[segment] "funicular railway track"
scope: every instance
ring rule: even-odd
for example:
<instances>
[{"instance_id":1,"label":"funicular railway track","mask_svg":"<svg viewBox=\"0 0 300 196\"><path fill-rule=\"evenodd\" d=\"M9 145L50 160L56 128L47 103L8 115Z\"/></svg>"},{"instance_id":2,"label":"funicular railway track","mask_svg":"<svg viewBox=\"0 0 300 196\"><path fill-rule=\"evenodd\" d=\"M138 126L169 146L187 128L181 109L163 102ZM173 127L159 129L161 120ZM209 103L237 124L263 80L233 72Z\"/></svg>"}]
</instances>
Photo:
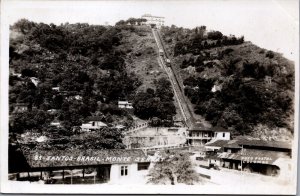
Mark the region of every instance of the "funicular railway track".
<instances>
[{"instance_id":1,"label":"funicular railway track","mask_svg":"<svg viewBox=\"0 0 300 196\"><path fill-rule=\"evenodd\" d=\"M152 29L153 34L159 50L159 60L162 66L166 72L171 82L175 97L180 109L184 122L187 127L192 127L194 120L193 115L185 100L183 93L183 89L182 89L174 71L171 62L167 62L167 59L169 59L169 57L166 51L160 35L157 29Z\"/></svg>"}]
</instances>

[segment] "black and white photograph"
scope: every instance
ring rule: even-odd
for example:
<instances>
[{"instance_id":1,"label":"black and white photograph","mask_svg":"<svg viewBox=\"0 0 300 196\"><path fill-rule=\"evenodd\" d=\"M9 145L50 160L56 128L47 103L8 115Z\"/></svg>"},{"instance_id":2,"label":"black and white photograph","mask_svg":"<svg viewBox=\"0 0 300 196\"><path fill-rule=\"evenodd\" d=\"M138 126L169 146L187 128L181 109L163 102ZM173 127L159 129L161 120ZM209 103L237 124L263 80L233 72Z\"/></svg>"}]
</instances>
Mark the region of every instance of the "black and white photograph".
<instances>
[{"instance_id":1,"label":"black and white photograph","mask_svg":"<svg viewBox=\"0 0 300 196\"><path fill-rule=\"evenodd\" d=\"M79 1L3 0L1 4L1 138L1 193L62 193L77 194L113 193L130 194L134 193L203 194L263 194L289 195L296 194L297 184L299 86L299 0L178 0L162 1L154 0Z\"/></svg>"}]
</instances>

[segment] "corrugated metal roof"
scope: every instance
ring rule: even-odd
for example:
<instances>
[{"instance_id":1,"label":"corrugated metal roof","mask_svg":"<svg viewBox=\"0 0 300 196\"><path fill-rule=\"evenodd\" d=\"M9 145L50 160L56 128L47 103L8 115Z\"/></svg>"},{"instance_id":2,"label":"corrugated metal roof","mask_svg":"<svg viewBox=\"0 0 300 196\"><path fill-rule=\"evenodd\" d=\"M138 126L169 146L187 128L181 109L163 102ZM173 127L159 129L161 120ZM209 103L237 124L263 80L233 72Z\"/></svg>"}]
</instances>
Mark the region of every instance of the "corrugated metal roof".
<instances>
[{"instance_id":1,"label":"corrugated metal roof","mask_svg":"<svg viewBox=\"0 0 300 196\"><path fill-rule=\"evenodd\" d=\"M249 140L238 140L239 145L249 146L266 147L276 148L291 149L291 144L286 142L274 141L255 140L251 140L247 139Z\"/></svg>"},{"instance_id":2,"label":"corrugated metal roof","mask_svg":"<svg viewBox=\"0 0 300 196\"><path fill-rule=\"evenodd\" d=\"M222 147L227 148L241 148L241 147L238 142L238 140L231 140L229 141Z\"/></svg>"},{"instance_id":3,"label":"corrugated metal roof","mask_svg":"<svg viewBox=\"0 0 300 196\"><path fill-rule=\"evenodd\" d=\"M223 127L217 126L216 126L212 128L211 127L212 131L217 132L231 132Z\"/></svg>"},{"instance_id":4,"label":"corrugated metal roof","mask_svg":"<svg viewBox=\"0 0 300 196\"><path fill-rule=\"evenodd\" d=\"M222 140L218 140L215 142L206 144L206 146L218 146L228 148L240 148L243 146L263 147L274 148L291 149L291 144L286 142L274 141L266 141L257 139L253 139L246 137L239 137L235 139L227 141Z\"/></svg>"},{"instance_id":5,"label":"corrugated metal roof","mask_svg":"<svg viewBox=\"0 0 300 196\"><path fill-rule=\"evenodd\" d=\"M209 143L205 144L205 146L213 146L222 147L229 142L227 141L229 140L216 140L216 141Z\"/></svg>"}]
</instances>

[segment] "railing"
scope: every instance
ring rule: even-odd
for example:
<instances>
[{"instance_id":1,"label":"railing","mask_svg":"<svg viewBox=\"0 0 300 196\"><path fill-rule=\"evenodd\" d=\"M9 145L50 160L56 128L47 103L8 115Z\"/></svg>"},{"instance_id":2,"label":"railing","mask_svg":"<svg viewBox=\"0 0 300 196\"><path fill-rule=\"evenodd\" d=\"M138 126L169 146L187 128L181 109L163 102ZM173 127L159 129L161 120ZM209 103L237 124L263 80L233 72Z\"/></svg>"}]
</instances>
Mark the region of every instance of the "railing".
<instances>
[{"instance_id":1,"label":"railing","mask_svg":"<svg viewBox=\"0 0 300 196\"><path fill-rule=\"evenodd\" d=\"M188 147L194 147L194 145L182 144L178 145L170 146L163 146L149 147L135 148L136 149L141 149L146 151L155 150L161 150L170 149L174 149Z\"/></svg>"},{"instance_id":2,"label":"railing","mask_svg":"<svg viewBox=\"0 0 300 196\"><path fill-rule=\"evenodd\" d=\"M149 124L150 123L146 122L141 124L128 128L126 132L127 133L132 133L141 129L145 128L149 126Z\"/></svg>"},{"instance_id":3,"label":"railing","mask_svg":"<svg viewBox=\"0 0 300 196\"><path fill-rule=\"evenodd\" d=\"M149 126L149 124L150 123L146 122L138 125L136 125L127 129L129 130L127 131L131 131L132 130L141 128Z\"/></svg>"},{"instance_id":4,"label":"railing","mask_svg":"<svg viewBox=\"0 0 300 196\"><path fill-rule=\"evenodd\" d=\"M212 139L215 137L205 136L187 136L186 139Z\"/></svg>"}]
</instances>

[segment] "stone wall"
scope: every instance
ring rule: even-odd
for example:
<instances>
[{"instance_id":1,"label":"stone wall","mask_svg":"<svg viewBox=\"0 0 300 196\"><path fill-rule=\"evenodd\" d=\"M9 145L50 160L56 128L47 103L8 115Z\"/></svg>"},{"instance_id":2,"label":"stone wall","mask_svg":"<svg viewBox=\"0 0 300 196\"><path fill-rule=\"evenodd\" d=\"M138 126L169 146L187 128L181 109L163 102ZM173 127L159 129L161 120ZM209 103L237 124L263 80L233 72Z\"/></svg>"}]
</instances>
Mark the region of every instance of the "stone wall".
<instances>
[{"instance_id":1,"label":"stone wall","mask_svg":"<svg viewBox=\"0 0 300 196\"><path fill-rule=\"evenodd\" d=\"M174 145L185 144L186 142L187 128L169 127L147 127L147 128L139 130L139 131L125 135L123 142L127 147L128 148L140 148L144 147L165 146Z\"/></svg>"}]
</instances>

